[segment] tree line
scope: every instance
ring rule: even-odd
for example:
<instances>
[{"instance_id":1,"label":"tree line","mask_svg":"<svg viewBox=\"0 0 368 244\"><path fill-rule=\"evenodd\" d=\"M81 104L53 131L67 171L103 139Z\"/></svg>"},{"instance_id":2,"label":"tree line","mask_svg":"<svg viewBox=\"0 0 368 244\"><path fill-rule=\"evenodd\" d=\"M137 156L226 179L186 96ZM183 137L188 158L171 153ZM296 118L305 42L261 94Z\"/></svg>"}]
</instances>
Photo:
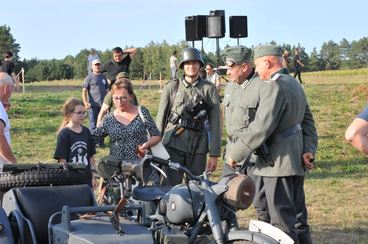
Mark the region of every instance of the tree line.
<instances>
[{"instance_id":1,"label":"tree line","mask_svg":"<svg viewBox=\"0 0 368 244\"><path fill-rule=\"evenodd\" d=\"M69 55L62 59L40 60L34 58L21 60L18 55L21 47L16 41L11 32L10 27L4 25L0 27L0 53L4 53L11 50L14 54L14 60L17 72L23 67L25 70L25 82L49 80L74 79L84 79L87 74L87 58L90 52L87 48L82 50L75 56ZM279 44L274 41L269 42L272 44L277 44L281 46L283 50L288 50L290 54L294 54L294 48L301 48L301 57L302 61L305 65L305 71L313 71L368 68L368 36L363 38L349 42L346 38L337 43L331 40L323 43L319 51L315 47L310 54L306 53L305 48L301 45ZM168 44L165 40L161 43L150 42L144 47L137 47L138 51L130 66L130 75L132 79L141 79L146 75L151 75L152 79L159 79L161 73L163 79L167 79L170 77L169 58L175 50L179 52L188 46L187 41L181 41L175 44ZM210 63L218 65L223 65L221 57L219 64L216 55L211 52L203 52L203 56L206 63ZM111 50L108 49L103 51L97 50L102 62L105 62L111 58Z\"/></svg>"}]
</instances>

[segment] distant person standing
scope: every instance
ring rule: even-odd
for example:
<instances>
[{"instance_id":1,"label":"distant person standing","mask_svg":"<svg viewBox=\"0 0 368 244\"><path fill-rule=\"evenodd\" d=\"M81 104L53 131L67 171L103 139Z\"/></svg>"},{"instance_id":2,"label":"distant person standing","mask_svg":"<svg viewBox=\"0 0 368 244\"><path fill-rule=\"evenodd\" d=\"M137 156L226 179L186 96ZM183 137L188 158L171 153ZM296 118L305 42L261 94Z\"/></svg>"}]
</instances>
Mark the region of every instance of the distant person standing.
<instances>
[{"instance_id":1,"label":"distant person standing","mask_svg":"<svg viewBox=\"0 0 368 244\"><path fill-rule=\"evenodd\" d=\"M13 81L16 85L17 92L19 89L19 82L17 78L16 77L15 70L15 66L13 60L13 53L10 51L9 51L4 54L4 60L5 61L1 62L1 70L11 76L11 77Z\"/></svg>"},{"instance_id":2,"label":"distant person standing","mask_svg":"<svg viewBox=\"0 0 368 244\"><path fill-rule=\"evenodd\" d=\"M178 70L177 55L177 51L175 50L170 58L170 65L171 75L171 79L176 79L177 77Z\"/></svg>"},{"instance_id":3,"label":"distant person standing","mask_svg":"<svg viewBox=\"0 0 368 244\"><path fill-rule=\"evenodd\" d=\"M290 66L289 68L290 64L290 58L288 50L285 50L282 56L282 60L283 68L287 69L289 72Z\"/></svg>"},{"instance_id":4,"label":"distant person standing","mask_svg":"<svg viewBox=\"0 0 368 244\"><path fill-rule=\"evenodd\" d=\"M115 82L117 74L121 72L124 72L129 73L129 66L133 58L137 51L137 49L135 48L128 48L123 50L119 47L115 47L112 51L112 55L113 55L112 59L102 64L101 69L101 73L106 73L106 76L109 81L110 85L110 86Z\"/></svg>"},{"instance_id":5,"label":"distant person standing","mask_svg":"<svg viewBox=\"0 0 368 244\"><path fill-rule=\"evenodd\" d=\"M108 83L104 75L100 71L100 65L101 63L99 59L95 59L92 63L92 70L93 70L92 74L88 75L84 81L83 85L82 94L84 104L87 109L89 113L90 127L92 133L96 127L98 115L101 109L102 104L105 97L107 93L108 87ZM103 146L103 142L97 142L95 146Z\"/></svg>"},{"instance_id":6,"label":"distant person standing","mask_svg":"<svg viewBox=\"0 0 368 244\"><path fill-rule=\"evenodd\" d=\"M12 78L8 74L4 72L0 72L0 164L13 163L13 164L17 163L16 159L11 149L10 144L11 143L10 136L10 121L8 117L7 112L10 107L10 102L9 100L13 90L14 84Z\"/></svg>"},{"instance_id":7,"label":"distant person standing","mask_svg":"<svg viewBox=\"0 0 368 244\"><path fill-rule=\"evenodd\" d=\"M92 73L93 72L92 69L92 63L95 59L99 59L99 55L97 53L96 49L92 48L90 50L90 54L88 55L87 62L87 67L88 75Z\"/></svg>"},{"instance_id":8,"label":"distant person standing","mask_svg":"<svg viewBox=\"0 0 368 244\"><path fill-rule=\"evenodd\" d=\"M218 92L220 91L221 85L220 77L218 73L214 71L214 68L212 64L207 64L205 69L206 71L206 76L207 80L211 82L211 83L215 85Z\"/></svg>"},{"instance_id":9,"label":"distant person standing","mask_svg":"<svg viewBox=\"0 0 368 244\"><path fill-rule=\"evenodd\" d=\"M300 83L301 84L302 84L301 75L302 67L303 69L304 65L301 61L300 55L301 51L299 48L296 48L295 50L295 54L293 59L294 71L294 77L295 79L297 75Z\"/></svg>"}]
</instances>

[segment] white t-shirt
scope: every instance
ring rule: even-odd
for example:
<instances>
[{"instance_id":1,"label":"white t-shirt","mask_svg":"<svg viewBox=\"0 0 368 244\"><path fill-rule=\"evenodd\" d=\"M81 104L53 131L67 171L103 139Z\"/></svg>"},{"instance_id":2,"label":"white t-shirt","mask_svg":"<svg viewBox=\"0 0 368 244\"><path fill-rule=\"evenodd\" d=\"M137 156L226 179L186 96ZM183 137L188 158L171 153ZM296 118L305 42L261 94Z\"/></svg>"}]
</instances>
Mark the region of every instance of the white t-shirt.
<instances>
[{"instance_id":1,"label":"white t-shirt","mask_svg":"<svg viewBox=\"0 0 368 244\"><path fill-rule=\"evenodd\" d=\"M209 75L207 72L207 80L214 84L216 86L220 85L218 83L217 85L219 78L219 77L218 73L214 72L213 71L212 75Z\"/></svg>"},{"instance_id":2,"label":"white t-shirt","mask_svg":"<svg viewBox=\"0 0 368 244\"><path fill-rule=\"evenodd\" d=\"M10 146L11 141L10 138L10 122L6 111L4 107L1 101L0 103L0 121L5 124L4 130L4 134L7 141ZM0 162L6 162L6 160L4 160L0 155Z\"/></svg>"},{"instance_id":3,"label":"white t-shirt","mask_svg":"<svg viewBox=\"0 0 368 244\"><path fill-rule=\"evenodd\" d=\"M170 58L170 67L177 67L177 59L173 54Z\"/></svg>"}]
</instances>

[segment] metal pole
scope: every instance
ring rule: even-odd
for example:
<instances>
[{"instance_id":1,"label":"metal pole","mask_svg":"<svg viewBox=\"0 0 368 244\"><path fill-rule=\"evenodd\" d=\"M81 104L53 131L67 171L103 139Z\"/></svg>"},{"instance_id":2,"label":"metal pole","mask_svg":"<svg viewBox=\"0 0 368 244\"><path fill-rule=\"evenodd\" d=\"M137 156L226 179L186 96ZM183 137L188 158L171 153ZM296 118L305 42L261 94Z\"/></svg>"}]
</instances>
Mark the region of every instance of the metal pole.
<instances>
[{"instance_id":1,"label":"metal pole","mask_svg":"<svg viewBox=\"0 0 368 244\"><path fill-rule=\"evenodd\" d=\"M239 38L237 38L237 44L239 47Z\"/></svg>"},{"instance_id":2,"label":"metal pole","mask_svg":"<svg viewBox=\"0 0 368 244\"><path fill-rule=\"evenodd\" d=\"M25 79L24 72L24 68L21 69L22 83L22 89L24 95L25 93Z\"/></svg>"},{"instance_id":3,"label":"metal pole","mask_svg":"<svg viewBox=\"0 0 368 244\"><path fill-rule=\"evenodd\" d=\"M216 38L216 50L217 62L217 66L221 65L220 64L220 57L219 42L219 38Z\"/></svg>"}]
</instances>

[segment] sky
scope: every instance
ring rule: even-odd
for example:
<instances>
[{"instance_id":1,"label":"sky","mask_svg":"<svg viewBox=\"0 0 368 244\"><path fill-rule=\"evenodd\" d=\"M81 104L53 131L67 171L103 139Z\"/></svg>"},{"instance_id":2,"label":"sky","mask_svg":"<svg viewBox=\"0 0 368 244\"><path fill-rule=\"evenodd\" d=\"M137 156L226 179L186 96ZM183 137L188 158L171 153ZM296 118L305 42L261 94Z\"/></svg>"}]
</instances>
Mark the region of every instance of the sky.
<instances>
[{"instance_id":1,"label":"sky","mask_svg":"<svg viewBox=\"0 0 368 244\"><path fill-rule=\"evenodd\" d=\"M13 0L8 2L9 9L0 8L0 25L6 25L10 27L11 33L21 47L19 57L29 59L33 58L42 59L61 59L68 55L76 55L83 49L95 48L102 51L119 46L124 47L128 46L143 47L152 41L159 43L165 41L171 44L175 44L185 39L185 16L208 15L211 10L225 10L226 31L225 37L220 39L220 49L227 45L237 45L237 40L229 37L228 16L248 16L248 38L240 38L240 45L255 46L261 43L267 43L273 40L280 44L302 45L309 54L315 46L318 52L324 42L331 40L338 43L344 38L350 42L368 36L367 0L334 1L330 0L307 0L303 1L287 0L138 0ZM205 51L216 52L216 39L204 38L203 43ZM201 48L201 41L196 41L194 47Z\"/></svg>"}]
</instances>

